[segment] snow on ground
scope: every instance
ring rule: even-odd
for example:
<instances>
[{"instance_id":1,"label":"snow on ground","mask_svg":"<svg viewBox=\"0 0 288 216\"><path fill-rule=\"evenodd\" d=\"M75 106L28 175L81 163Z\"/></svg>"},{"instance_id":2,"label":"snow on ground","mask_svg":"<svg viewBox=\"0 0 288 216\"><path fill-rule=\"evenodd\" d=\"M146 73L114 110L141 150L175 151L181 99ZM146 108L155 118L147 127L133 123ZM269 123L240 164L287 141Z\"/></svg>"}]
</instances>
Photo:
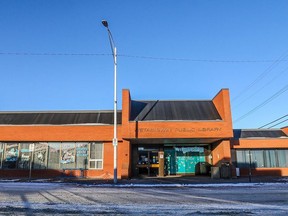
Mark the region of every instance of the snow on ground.
<instances>
[{"instance_id":1,"label":"snow on ground","mask_svg":"<svg viewBox=\"0 0 288 216\"><path fill-rule=\"evenodd\" d=\"M26 205L20 202L8 202L6 203L0 203L0 214L6 212L13 212L19 215L29 213L28 215L44 214L47 215L51 214L78 215L85 215L89 214L98 215L166 215L170 214L183 215L255 215L287 215L288 209L287 207L282 207L270 205L259 205L249 203L229 204L213 204L209 203L205 204L170 204L165 206L157 204L128 204L112 204L108 205L98 204L89 205L85 204L57 204L45 203L41 204L37 203Z\"/></svg>"},{"instance_id":2,"label":"snow on ground","mask_svg":"<svg viewBox=\"0 0 288 216\"><path fill-rule=\"evenodd\" d=\"M116 188L114 187L125 188L134 188L132 187L139 188L154 188L177 187L195 187L199 188L203 187L203 188L207 187L211 188L224 187L253 187L270 186L274 186L278 185L281 186L288 185L287 183L281 182L278 182L274 183L228 183L208 184L132 184L134 183L128 184L80 184L87 187L111 187Z\"/></svg>"},{"instance_id":3,"label":"snow on ground","mask_svg":"<svg viewBox=\"0 0 288 216\"><path fill-rule=\"evenodd\" d=\"M102 184L87 184L83 183L79 184L75 183L64 183L59 181L57 182L43 182L39 181L27 182L1 181L0 184L0 188L1 186L10 187L25 187L23 186L42 188L42 189L46 187L50 188L51 187L58 187L62 185L75 185L89 187L105 187L110 188L108 187L117 188L152 188L179 187L195 187L199 188L203 187L203 188L207 187L211 188L224 187L254 187L277 186L288 186L288 180L286 181L277 182L255 183L219 183L207 184L209 183L202 184L196 183L198 184L171 184L173 183L165 184L145 184L141 183L139 184L135 183L125 184L110 184L106 183Z\"/></svg>"},{"instance_id":4,"label":"snow on ground","mask_svg":"<svg viewBox=\"0 0 288 216\"><path fill-rule=\"evenodd\" d=\"M13 182L0 182L0 215L98 215L166 215L170 214L185 215L281 215L286 216L288 212L288 184L285 182L271 183L237 183L215 184L119 184L105 184L89 185L66 183Z\"/></svg>"}]
</instances>

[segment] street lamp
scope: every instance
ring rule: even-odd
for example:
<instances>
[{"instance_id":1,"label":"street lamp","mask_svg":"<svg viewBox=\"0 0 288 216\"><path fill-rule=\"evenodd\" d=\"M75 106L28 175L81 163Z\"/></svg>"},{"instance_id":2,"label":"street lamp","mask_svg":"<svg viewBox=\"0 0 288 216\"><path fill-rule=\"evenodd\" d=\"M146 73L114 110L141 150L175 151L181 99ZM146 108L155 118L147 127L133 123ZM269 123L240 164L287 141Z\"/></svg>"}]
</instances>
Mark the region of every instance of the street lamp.
<instances>
[{"instance_id":1,"label":"street lamp","mask_svg":"<svg viewBox=\"0 0 288 216\"><path fill-rule=\"evenodd\" d=\"M116 48L112 35L108 26L108 22L106 20L102 20L102 22L103 26L107 29L108 33L109 40L112 52L114 64L114 134L112 142L113 143L114 155L114 183L117 183L117 153L118 149L117 130L117 55Z\"/></svg>"}]
</instances>

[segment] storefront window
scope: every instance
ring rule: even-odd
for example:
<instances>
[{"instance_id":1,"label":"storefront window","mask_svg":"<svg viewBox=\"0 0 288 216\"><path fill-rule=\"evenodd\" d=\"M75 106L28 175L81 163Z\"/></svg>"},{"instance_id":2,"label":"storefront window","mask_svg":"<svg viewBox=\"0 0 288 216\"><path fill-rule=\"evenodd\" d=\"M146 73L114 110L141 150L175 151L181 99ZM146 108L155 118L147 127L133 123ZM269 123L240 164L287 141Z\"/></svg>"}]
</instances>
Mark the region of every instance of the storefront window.
<instances>
[{"instance_id":1,"label":"storefront window","mask_svg":"<svg viewBox=\"0 0 288 216\"><path fill-rule=\"evenodd\" d=\"M277 150L278 159L279 167L288 167L288 150Z\"/></svg>"},{"instance_id":2,"label":"storefront window","mask_svg":"<svg viewBox=\"0 0 288 216\"><path fill-rule=\"evenodd\" d=\"M101 143L91 143L90 146L90 151L89 168L92 169L102 169L103 167L103 144Z\"/></svg>"},{"instance_id":3,"label":"storefront window","mask_svg":"<svg viewBox=\"0 0 288 216\"><path fill-rule=\"evenodd\" d=\"M75 151L76 151L75 147L75 143L62 143L61 146L61 161L60 159L61 168L75 168L76 163L75 156Z\"/></svg>"},{"instance_id":4,"label":"storefront window","mask_svg":"<svg viewBox=\"0 0 288 216\"><path fill-rule=\"evenodd\" d=\"M66 142L50 142L28 143L0 143L0 168L5 169L30 169L30 162L32 169L56 169L54 170L63 169L103 169L103 144L101 143L75 142L76 143Z\"/></svg>"},{"instance_id":5,"label":"storefront window","mask_svg":"<svg viewBox=\"0 0 288 216\"><path fill-rule=\"evenodd\" d=\"M194 173L196 172L196 168L200 162L205 162L204 151L204 147L179 147L181 148L175 147L176 154L177 172L177 173L181 174L182 173Z\"/></svg>"},{"instance_id":6,"label":"storefront window","mask_svg":"<svg viewBox=\"0 0 288 216\"><path fill-rule=\"evenodd\" d=\"M257 168L265 167L264 163L264 159L263 150L251 150L251 157L252 163L252 167ZM248 154L249 156L249 152L248 150Z\"/></svg>"},{"instance_id":7,"label":"storefront window","mask_svg":"<svg viewBox=\"0 0 288 216\"><path fill-rule=\"evenodd\" d=\"M48 147L48 143L38 143L34 145L34 158L33 169L46 169L47 167L47 159Z\"/></svg>"},{"instance_id":8,"label":"storefront window","mask_svg":"<svg viewBox=\"0 0 288 216\"><path fill-rule=\"evenodd\" d=\"M265 153L265 167L277 167L276 160L276 151L274 150L266 150L264 151Z\"/></svg>"},{"instance_id":9,"label":"storefront window","mask_svg":"<svg viewBox=\"0 0 288 216\"><path fill-rule=\"evenodd\" d=\"M197 173L199 172L199 168L201 163L205 163L207 158L209 157L210 151L201 146L190 146L188 147L185 146L181 147L165 148L164 150L165 162L164 160L165 168L165 172L167 175L182 174Z\"/></svg>"},{"instance_id":10,"label":"storefront window","mask_svg":"<svg viewBox=\"0 0 288 216\"><path fill-rule=\"evenodd\" d=\"M0 143L0 168L2 168L3 157L4 149L4 143Z\"/></svg>"},{"instance_id":11,"label":"storefront window","mask_svg":"<svg viewBox=\"0 0 288 216\"><path fill-rule=\"evenodd\" d=\"M245 168L249 167L250 162L249 161L249 151L243 150L237 150L236 153L237 163L237 167L241 168Z\"/></svg>"},{"instance_id":12,"label":"storefront window","mask_svg":"<svg viewBox=\"0 0 288 216\"><path fill-rule=\"evenodd\" d=\"M18 169L28 169L30 168L31 154L29 150L30 144L32 143L20 143L20 151L18 165Z\"/></svg>"},{"instance_id":13,"label":"storefront window","mask_svg":"<svg viewBox=\"0 0 288 216\"><path fill-rule=\"evenodd\" d=\"M5 148L4 155L3 168L10 169L16 169L17 167L17 163L19 155L18 144L19 143L7 143L6 146L6 150Z\"/></svg>"},{"instance_id":14,"label":"storefront window","mask_svg":"<svg viewBox=\"0 0 288 216\"><path fill-rule=\"evenodd\" d=\"M248 168L251 161L251 167L256 168L263 168L284 167L288 167L288 150L286 149L280 150L270 149L266 149L264 150L250 150L251 156L251 160L250 162L249 154L249 150L236 150L237 163L237 167L242 168Z\"/></svg>"},{"instance_id":15,"label":"storefront window","mask_svg":"<svg viewBox=\"0 0 288 216\"><path fill-rule=\"evenodd\" d=\"M60 147L61 143L48 143L49 151L49 155L48 160L49 160L48 164L48 168L51 169L59 169L60 167Z\"/></svg>"},{"instance_id":16,"label":"storefront window","mask_svg":"<svg viewBox=\"0 0 288 216\"><path fill-rule=\"evenodd\" d=\"M87 167L88 151L88 143L76 143L76 167L80 169L80 168L82 169L86 169Z\"/></svg>"}]
</instances>

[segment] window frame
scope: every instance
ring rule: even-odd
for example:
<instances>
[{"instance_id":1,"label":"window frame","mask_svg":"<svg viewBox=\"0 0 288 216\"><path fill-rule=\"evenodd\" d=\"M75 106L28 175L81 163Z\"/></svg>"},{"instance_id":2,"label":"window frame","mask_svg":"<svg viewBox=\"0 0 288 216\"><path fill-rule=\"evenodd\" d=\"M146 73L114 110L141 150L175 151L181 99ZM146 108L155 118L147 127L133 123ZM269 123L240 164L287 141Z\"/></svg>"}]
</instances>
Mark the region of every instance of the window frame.
<instances>
[{"instance_id":1,"label":"window frame","mask_svg":"<svg viewBox=\"0 0 288 216\"><path fill-rule=\"evenodd\" d=\"M93 170L103 170L104 168L104 143L98 142L91 142L89 146L89 154L88 165L88 169ZM102 145L102 149L101 156L102 159L91 159L91 145L93 145L94 144L98 144ZM101 162L101 167L98 168L97 166L97 162ZM91 167L91 162L95 162L95 167Z\"/></svg>"},{"instance_id":2,"label":"window frame","mask_svg":"<svg viewBox=\"0 0 288 216\"><path fill-rule=\"evenodd\" d=\"M282 149L276 148L270 148L266 149L236 149L236 166L240 168L249 168L249 158L246 157L248 156L250 150L252 156L251 159L251 168L278 168L288 168L288 156L284 158L285 157L281 157L281 163L280 160L280 152L288 152L287 148ZM259 151L262 151L263 165L264 166L258 166L258 165L255 161L255 156L257 156L255 153ZM241 160L238 160L243 158L245 157L241 157L238 159L238 157L241 153L242 156L244 155L246 156L245 161ZM287 166L280 166L280 164L282 165L284 161L285 159L285 164L287 164ZM274 162L270 160L273 158ZM275 157L271 157L272 156L273 156ZM244 166L242 165L245 164Z\"/></svg>"}]
</instances>

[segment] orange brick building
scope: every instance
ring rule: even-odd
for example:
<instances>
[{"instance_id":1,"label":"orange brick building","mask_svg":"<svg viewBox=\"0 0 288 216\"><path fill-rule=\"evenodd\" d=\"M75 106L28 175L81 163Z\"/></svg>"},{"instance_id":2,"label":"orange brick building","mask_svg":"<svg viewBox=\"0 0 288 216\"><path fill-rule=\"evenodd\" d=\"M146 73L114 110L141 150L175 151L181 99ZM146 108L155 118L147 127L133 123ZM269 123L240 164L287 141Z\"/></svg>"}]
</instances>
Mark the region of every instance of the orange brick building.
<instances>
[{"instance_id":1,"label":"orange brick building","mask_svg":"<svg viewBox=\"0 0 288 216\"><path fill-rule=\"evenodd\" d=\"M142 101L132 100L128 89L122 91L122 111L118 111L118 178L125 178L139 176L196 175L211 175L217 177L218 173L223 177L229 177L236 174L246 175L251 172L255 175L288 175L288 145L287 128L276 130L233 130L232 123L229 93L229 89L222 89L212 100L152 101ZM60 112L0 112L0 176L13 177L27 177L31 168L33 177L45 177L66 175L108 179L113 178L113 111L62 111Z\"/></svg>"}]
</instances>

